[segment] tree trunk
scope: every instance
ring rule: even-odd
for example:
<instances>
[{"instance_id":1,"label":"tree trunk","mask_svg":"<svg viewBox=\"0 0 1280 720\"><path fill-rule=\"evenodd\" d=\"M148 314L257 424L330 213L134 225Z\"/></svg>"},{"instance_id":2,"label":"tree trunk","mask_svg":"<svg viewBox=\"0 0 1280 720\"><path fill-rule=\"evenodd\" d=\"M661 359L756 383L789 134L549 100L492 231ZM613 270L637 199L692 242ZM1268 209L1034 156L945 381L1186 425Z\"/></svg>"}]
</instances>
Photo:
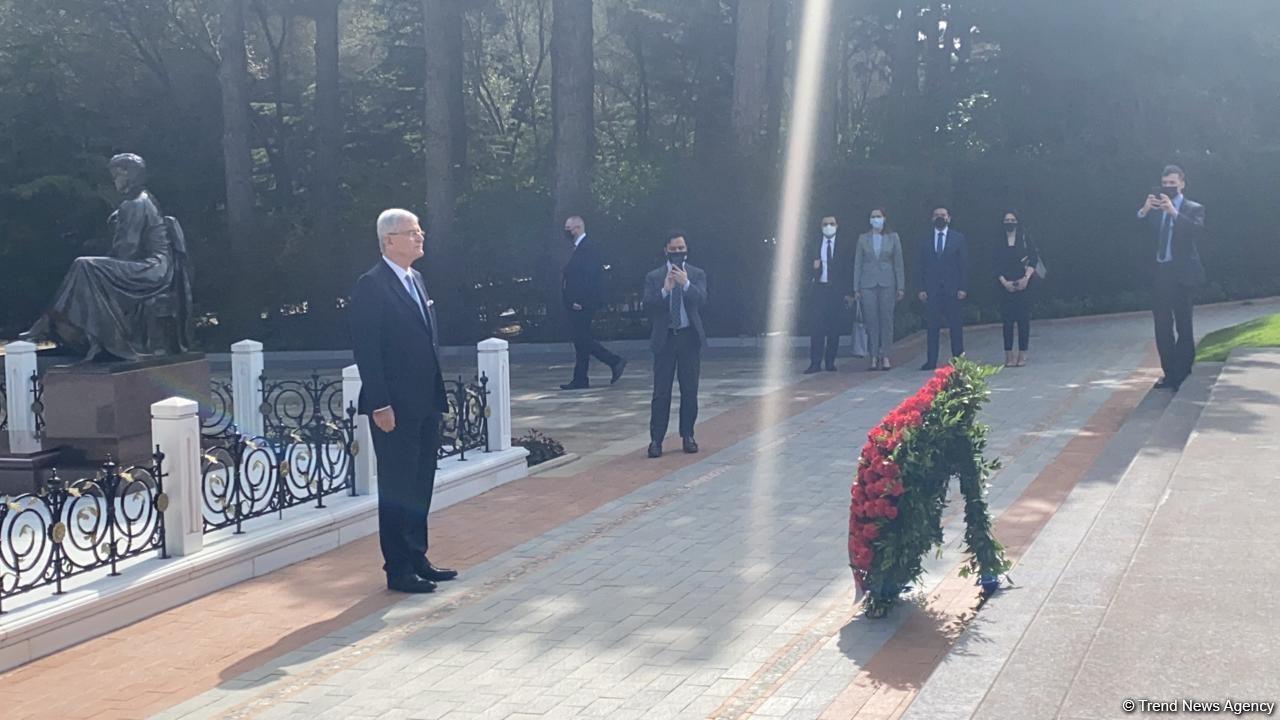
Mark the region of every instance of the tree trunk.
<instances>
[{"instance_id":1,"label":"tree trunk","mask_svg":"<svg viewBox=\"0 0 1280 720\"><path fill-rule=\"evenodd\" d=\"M841 75L846 47L847 28L850 16L850 0L831 3L829 39L823 65L822 91L819 103L819 116L817 126L817 160L819 165L829 167L839 162L839 137L841 128L838 98L842 81Z\"/></svg>"},{"instance_id":2,"label":"tree trunk","mask_svg":"<svg viewBox=\"0 0 1280 720\"><path fill-rule=\"evenodd\" d=\"M343 125L339 86L339 20L338 11L340 0L316 0L314 4L315 18L315 47L316 79L315 94L316 138L313 188L316 231L323 234L336 233L340 209L339 176L339 165L343 140Z\"/></svg>"},{"instance_id":3,"label":"tree trunk","mask_svg":"<svg viewBox=\"0 0 1280 720\"><path fill-rule=\"evenodd\" d=\"M462 34L462 16L457 0L423 0L425 40L425 72L426 98L424 122L427 183L427 231L432 243L442 247L452 247L456 240L453 236L456 217L456 208L465 160L466 130L463 109L462 65L463 61Z\"/></svg>"},{"instance_id":4,"label":"tree trunk","mask_svg":"<svg viewBox=\"0 0 1280 720\"><path fill-rule=\"evenodd\" d=\"M693 37L699 38L695 44L694 81L696 100L693 111L694 127L694 157L704 161L715 162L723 159L731 128L731 116L723 111L725 107L732 107L734 90L725 81L726 72L721 65L723 57L727 57L728 49L723 33L720 0L695 0L697 7Z\"/></svg>"},{"instance_id":5,"label":"tree trunk","mask_svg":"<svg viewBox=\"0 0 1280 720\"><path fill-rule=\"evenodd\" d=\"M588 221L592 203L591 181L595 150L593 105L594 76L592 0L554 0L551 45L552 83L554 221L543 268L549 315L557 318L561 315L559 261L563 259L565 246L560 231L566 216L583 215Z\"/></svg>"},{"instance_id":6,"label":"tree trunk","mask_svg":"<svg viewBox=\"0 0 1280 720\"><path fill-rule=\"evenodd\" d=\"M768 77L771 0L740 0L737 9L733 109L732 123L738 150L745 155L755 155L766 143L769 102L768 91Z\"/></svg>"},{"instance_id":7,"label":"tree trunk","mask_svg":"<svg viewBox=\"0 0 1280 720\"><path fill-rule=\"evenodd\" d=\"M253 287L254 275L251 269L261 265L260 258L254 258L253 214L255 201L251 149L251 129L243 0L224 0L220 22L219 54L220 59L218 72L222 97L224 172L226 195L227 225L230 254L228 265L238 270L230 274L231 294L240 300L233 305L233 313L247 315L251 307L249 290Z\"/></svg>"},{"instance_id":8,"label":"tree trunk","mask_svg":"<svg viewBox=\"0 0 1280 720\"><path fill-rule=\"evenodd\" d=\"M768 65L766 81L767 113L765 135L765 156L773 160L778 156L783 109L786 102L785 81L788 64L788 49L791 36L791 2L787 0L773 0L771 8L771 28L768 51Z\"/></svg>"},{"instance_id":9,"label":"tree trunk","mask_svg":"<svg viewBox=\"0 0 1280 720\"><path fill-rule=\"evenodd\" d=\"M452 312L446 314L447 318L460 321L470 315L463 310L466 302L464 288L468 275L457 270L465 266L461 252L461 238L457 236L457 203L465 178L467 130L464 111L462 13L458 0L423 0L425 43L425 98L424 133L427 183L426 190L427 211L425 219L428 242L437 251L440 262L428 263L427 270L434 292L447 299Z\"/></svg>"}]
</instances>

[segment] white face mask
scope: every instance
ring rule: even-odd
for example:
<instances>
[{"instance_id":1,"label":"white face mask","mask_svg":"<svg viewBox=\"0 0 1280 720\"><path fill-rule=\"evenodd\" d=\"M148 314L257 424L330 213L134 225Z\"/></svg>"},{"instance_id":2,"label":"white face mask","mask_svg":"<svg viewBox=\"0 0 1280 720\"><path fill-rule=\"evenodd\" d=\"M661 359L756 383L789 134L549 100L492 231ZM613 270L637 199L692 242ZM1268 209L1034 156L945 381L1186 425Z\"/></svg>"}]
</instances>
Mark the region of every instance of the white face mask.
<instances>
[{"instance_id":1,"label":"white face mask","mask_svg":"<svg viewBox=\"0 0 1280 720\"><path fill-rule=\"evenodd\" d=\"M822 226L822 232L825 237L832 237L836 235L837 226L832 224L827 224Z\"/></svg>"},{"instance_id":2,"label":"white face mask","mask_svg":"<svg viewBox=\"0 0 1280 720\"><path fill-rule=\"evenodd\" d=\"M873 229L878 230L882 230L884 226L885 222L885 217L870 217L870 223Z\"/></svg>"}]
</instances>

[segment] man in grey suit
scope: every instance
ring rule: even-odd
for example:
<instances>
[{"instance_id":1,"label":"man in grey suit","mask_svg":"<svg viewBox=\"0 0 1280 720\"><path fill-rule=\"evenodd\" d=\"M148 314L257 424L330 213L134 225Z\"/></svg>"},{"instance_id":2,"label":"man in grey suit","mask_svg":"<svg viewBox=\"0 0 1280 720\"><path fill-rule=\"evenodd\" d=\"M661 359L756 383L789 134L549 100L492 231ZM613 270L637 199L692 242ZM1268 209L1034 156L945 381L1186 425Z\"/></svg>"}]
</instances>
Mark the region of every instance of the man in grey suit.
<instances>
[{"instance_id":1,"label":"man in grey suit","mask_svg":"<svg viewBox=\"0 0 1280 720\"><path fill-rule=\"evenodd\" d=\"M686 263L687 245L683 231L673 231L668 234L665 246L666 263L646 275L643 301L645 312L651 322L651 348L654 354L654 387L651 406L649 458L659 458L662 453L662 445L669 426L673 381L678 375L680 390L680 412L679 427L684 453L697 453L698 446L694 438L694 427L698 412L697 399L701 352L707 340L700 312L707 302L707 284L705 271Z\"/></svg>"}]
</instances>

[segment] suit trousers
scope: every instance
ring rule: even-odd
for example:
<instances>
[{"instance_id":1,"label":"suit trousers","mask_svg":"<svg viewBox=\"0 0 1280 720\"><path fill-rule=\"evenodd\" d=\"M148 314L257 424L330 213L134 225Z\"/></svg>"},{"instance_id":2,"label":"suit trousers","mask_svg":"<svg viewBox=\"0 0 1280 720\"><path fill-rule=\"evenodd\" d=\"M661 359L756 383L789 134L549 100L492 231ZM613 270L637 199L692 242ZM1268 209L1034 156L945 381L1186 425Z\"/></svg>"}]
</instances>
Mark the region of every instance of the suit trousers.
<instances>
[{"instance_id":1,"label":"suit trousers","mask_svg":"<svg viewBox=\"0 0 1280 720\"><path fill-rule=\"evenodd\" d=\"M1027 290L1012 292L1005 291L1002 286L1000 304L1004 349L1007 353L1014 349L1014 332L1016 327L1017 333L1018 349L1024 352L1029 349L1030 327L1030 299Z\"/></svg>"},{"instance_id":2,"label":"suit trousers","mask_svg":"<svg viewBox=\"0 0 1280 720\"><path fill-rule=\"evenodd\" d=\"M836 359L841 335L852 332L852 325L849 308L845 305L844 295L838 287L830 284L814 283L812 289L810 316L810 365L816 367L825 362L826 367L833 367Z\"/></svg>"},{"instance_id":3,"label":"suit trousers","mask_svg":"<svg viewBox=\"0 0 1280 720\"><path fill-rule=\"evenodd\" d=\"M660 443L668 431L672 398L673 380L678 376L680 391L680 408L679 429L681 438L693 437L698 411L698 393L702 344L697 332L692 327L669 334L661 350L654 356L654 388L652 397L650 426L651 440Z\"/></svg>"},{"instance_id":4,"label":"suit trousers","mask_svg":"<svg viewBox=\"0 0 1280 720\"><path fill-rule=\"evenodd\" d=\"M894 339L894 312L896 300L896 290L888 285L861 289L861 305L863 313L863 321L867 331L869 355L872 359L886 357Z\"/></svg>"},{"instance_id":5,"label":"suit trousers","mask_svg":"<svg viewBox=\"0 0 1280 720\"><path fill-rule=\"evenodd\" d=\"M1195 354L1195 343L1193 331L1193 287L1180 283L1178 274L1169 262L1157 266L1152 295L1155 336L1162 369L1166 378L1175 384L1180 383L1191 373Z\"/></svg>"},{"instance_id":6,"label":"suit trousers","mask_svg":"<svg viewBox=\"0 0 1280 720\"><path fill-rule=\"evenodd\" d=\"M390 433L383 433L372 420L370 424L378 472L378 505L379 541L384 560L384 570L388 577L402 577L413 573L425 566L428 546L428 519L437 468L437 456L440 445L440 414L432 414L424 418L396 417L396 428Z\"/></svg>"},{"instance_id":7,"label":"suit trousers","mask_svg":"<svg viewBox=\"0 0 1280 720\"><path fill-rule=\"evenodd\" d=\"M572 339L575 351L575 364L572 380L574 384L587 384L590 358L593 357L612 368L621 361L620 357L610 351L594 339L592 326L595 310L585 310L577 311L569 310Z\"/></svg>"},{"instance_id":8,"label":"suit trousers","mask_svg":"<svg viewBox=\"0 0 1280 720\"><path fill-rule=\"evenodd\" d=\"M949 330L951 353L954 358L964 353L963 332L963 320L960 301L953 292L946 292L940 289L928 291L928 298L926 304L927 328L927 364L936 365L938 361L941 329L945 323Z\"/></svg>"}]
</instances>

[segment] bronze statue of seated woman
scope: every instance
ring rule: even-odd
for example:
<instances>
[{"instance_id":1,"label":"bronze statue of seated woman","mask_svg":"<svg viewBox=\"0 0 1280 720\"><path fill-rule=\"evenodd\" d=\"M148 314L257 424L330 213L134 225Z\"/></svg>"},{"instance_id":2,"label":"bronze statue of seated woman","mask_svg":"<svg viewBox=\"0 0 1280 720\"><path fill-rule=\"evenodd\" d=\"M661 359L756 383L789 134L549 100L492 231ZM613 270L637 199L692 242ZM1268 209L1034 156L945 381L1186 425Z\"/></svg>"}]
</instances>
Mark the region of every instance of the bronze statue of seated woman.
<instances>
[{"instance_id":1,"label":"bronze statue of seated woman","mask_svg":"<svg viewBox=\"0 0 1280 720\"><path fill-rule=\"evenodd\" d=\"M185 352L190 347L191 294L190 271L182 229L174 218L162 216L153 196L145 189L145 161L136 154L120 154L112 158L108 164L115 186L126 198L108 220L112 235L111 256L76 258L57 292L52 303L22 339L54 338L64 345L86 351L82 362L92 362L105 353L124 360Z\"/></svg>"}]
</instances>

